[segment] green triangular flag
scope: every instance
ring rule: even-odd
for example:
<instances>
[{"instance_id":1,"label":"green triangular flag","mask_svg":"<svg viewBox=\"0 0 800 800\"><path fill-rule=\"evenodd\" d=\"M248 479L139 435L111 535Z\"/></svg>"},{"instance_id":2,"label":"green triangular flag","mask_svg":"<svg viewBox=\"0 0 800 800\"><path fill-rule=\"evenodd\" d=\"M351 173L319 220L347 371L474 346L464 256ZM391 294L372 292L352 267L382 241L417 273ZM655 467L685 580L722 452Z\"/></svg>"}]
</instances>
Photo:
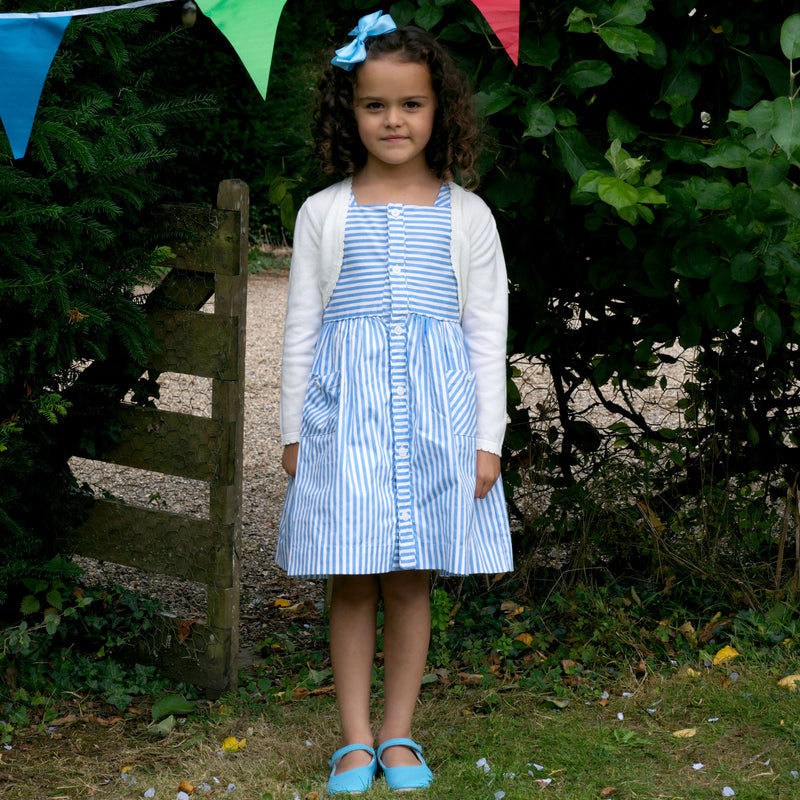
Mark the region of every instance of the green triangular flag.
<instances>
[{"instance_id":1,"label":"green triangular flag","mask_svg":"<svg viewBox=\"0 0 800 800\"><path fill-rule=\"evenodd\" d=\"M210 18L231 44L254 82L260 94L265 98L268 84L275 37L280 16L286 0L199 0L203 13Z\"/></svg>"}]
</instances>

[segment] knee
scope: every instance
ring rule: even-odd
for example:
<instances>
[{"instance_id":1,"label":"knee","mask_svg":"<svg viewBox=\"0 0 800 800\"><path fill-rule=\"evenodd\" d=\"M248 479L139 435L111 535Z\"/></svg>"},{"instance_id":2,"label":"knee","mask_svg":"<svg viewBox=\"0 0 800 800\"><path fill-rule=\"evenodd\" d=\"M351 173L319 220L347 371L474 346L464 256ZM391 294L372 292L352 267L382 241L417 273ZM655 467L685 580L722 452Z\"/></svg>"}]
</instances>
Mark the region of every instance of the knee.
<instances>
[{"instance_id":1,"label":"knee","mask_svg":"<svg viewBox=\"0 0 800 800\"><path fill-rule=\"evenodd\" d=\"M385 606L391 606L395 605L403 607L415 604L424 604L429 602L430 590L430 575L428 571L391 572L381 577L381 587Z\"/></svg>"},{"instance_id":2,"label":"knee","mask_svg":"<svg viewBox=\"0 0 800 800\"><path fill-rule=\"evenodd\" d=\"M353 605L372 604L377 605L379 598L379 584L374 575L342 575L333 577L331 601L332 604Z\"/></svg>"}]
</instances>

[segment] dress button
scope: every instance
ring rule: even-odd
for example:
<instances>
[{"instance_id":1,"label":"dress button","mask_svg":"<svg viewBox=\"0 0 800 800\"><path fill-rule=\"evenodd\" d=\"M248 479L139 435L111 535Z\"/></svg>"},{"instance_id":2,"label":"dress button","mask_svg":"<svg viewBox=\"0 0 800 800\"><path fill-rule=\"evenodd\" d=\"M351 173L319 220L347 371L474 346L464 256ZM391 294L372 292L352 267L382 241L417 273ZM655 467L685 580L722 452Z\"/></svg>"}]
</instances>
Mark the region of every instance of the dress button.
<instances>
[{"instance_id":1,"label":"dress button","mask_svg":"<svg viewBox=\"0 0 800 800\"><path fill-rule=\"evenodd\" d=\"M406 387L403 385L401 385L396 388L396 395L399 397L404 397L406 394Z\"/></svg>"},{"instance_id":2,"label":"dress button","mask_svg":"<svg viewBox=\"0 0 800 800\"><path fill-rule=\"evenodd\" d=\"M398 336L402 334L404 329L402 324L398 323L393 326L392 331L395 335L399 335Z\"/></svg>"},{"instance_id":3,"label":"dress button","mask_svg":"<svg viewBox=\"0 0 800 800\"><path fill-rule=\"evenodd\" d=\"M400 520L405 522L409 520L411 516L410 512L406 510L404 510L400 512L399 516Z\"/></svg>"},{"instance_id":4,"label":"dress button","mask_svg":"<svg viewBox=\"0 0 800 800\"><path fill-rule=\"evenodd\" d=\"M402 268L399 264L395 264L391 266L391 270L392 274L397 275L401 274L402 272Z\"/></svg>"},{"instance_id":5,"label":"dress button","mask_svg":"<svg viewBox=\"0 0 800 800\"><path fill-rule=\"evenodd\" d=\"M405 458L407 457L409 452L407 446L400 446L397 451L397 454L399 458Z\"/></svg>"},{"instance_id":6,"label":"dress button","mask_svg":"<svg viewBox=\"0 0 800 800\"><path fill-rule=\"evenodd\" d=\"M394 219L399 218L400 214L400 210L396 208L394 208L390 210L390 214Z\"/></svg>"}]
</instances>

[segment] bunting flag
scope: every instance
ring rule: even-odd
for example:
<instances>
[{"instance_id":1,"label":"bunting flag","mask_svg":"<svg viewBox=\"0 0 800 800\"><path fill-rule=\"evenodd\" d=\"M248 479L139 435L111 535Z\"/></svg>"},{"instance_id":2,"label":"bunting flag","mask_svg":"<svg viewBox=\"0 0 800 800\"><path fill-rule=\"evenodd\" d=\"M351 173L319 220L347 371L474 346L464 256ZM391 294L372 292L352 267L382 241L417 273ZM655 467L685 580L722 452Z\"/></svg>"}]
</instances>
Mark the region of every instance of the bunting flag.
<instances>
[{"instance_id":1,"label":"bunting flag","mask_svg":"<svg viewBox=\"0 0 800 800\"><path fill-rule=\"evenodd\" d=\"M515 65L518 64L520 31L520 0L474 0L473 1L489 24Z\"/></svg>"},{"instance_id":2,"label":"bunting flag","mask_svg":"<svg viewBox=\"0 0 800 800\"><path fill-rule=\"evenodd\" d=\"M198 0L203 13L210 18L232 45L262 97L266 98L275 38L280 16L287 0Z\"/></svg>"},{"instance_id":3,"label":"bunting flag","mask_svg":"<svg viewBox=\"0 0 800 800\"><path fill-rule=\"evenodd\" d=\"M67 26L74 16L97 14L169 2L174 0L137 0L126 4L53 12L25 13L0 13L0 120L11 145L13 157L18 160L25 154L44 83ZM203 12L210 18L232 45L262 97L266 97L276 32L286 0L198 0ZM520 1L516 0L474 0L475 4L486 19L514 63L518 63Z\"/></svg>"},{"instance_id":4,"label":"bunting flag","mask_svg":"<svg viewBox=\"0 0 800 800\"><path fill-rule=\"evenodd\" d=\"M0 116L15 159L23 158L26 150L44 83L54 57L71 17L64 16L55 18L33 19L0 19L0 64L9 65L3 70L4 76L0 84Z\"/></svg>"}]
</instances>

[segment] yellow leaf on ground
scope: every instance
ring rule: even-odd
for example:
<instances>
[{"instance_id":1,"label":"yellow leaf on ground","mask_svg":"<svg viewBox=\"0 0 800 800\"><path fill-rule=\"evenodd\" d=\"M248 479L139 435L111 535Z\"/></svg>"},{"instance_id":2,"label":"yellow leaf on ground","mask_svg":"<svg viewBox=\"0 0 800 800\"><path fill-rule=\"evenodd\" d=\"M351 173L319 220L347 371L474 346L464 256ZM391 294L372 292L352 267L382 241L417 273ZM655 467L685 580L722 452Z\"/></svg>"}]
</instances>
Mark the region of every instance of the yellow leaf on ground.
<instances>
[{"instance_id":1,"label":"yellow leaf on ground","mask_svg":"<svg viewBox=\"0 0 800 800\"><path fill-rule=\"evenodd\" d=\"M288 607L292 605L291 601L283 598L276 598L273 603L274 607Z\"/></svg>"},{"instance_id":2,"label":"yellow leaf on ground","mask_svg":"<svg viewBox=\"0 0 800 800\"><path fill-rule=\"evenodd\" d=\"M713 663L715 666L728 661L740 655L733 647L726 645L717 652L713 659Z\"/></svg>"},{"instance_id":3,"label":"yellow leaf on ground","mask_svg":"<svg viewBox=\"0 0 800 800\"><path fill-rule=\"evenodd\" d=\"M690 738L695 736L697 732L697 728L687 728L674 731L672 735L677 738Z\"/></svg>"},{"instance_id":4,"label":"yellow leaf on ground","mask_svg":"<svg viewBox=\"0 0 800 800\"><path fill-rule=\"evenodd\" d=\"M246 742L246 737L240 740L233 736L228 736L223 742L223 750L226 752L237 752L245 746Z\"/></svg>"},{"instance_id":5,"label":"yellow leaf on ground","mask_svg":"<svg viewBox=\"0 0 800 800\"><path fill-rule=\"evenodd\" d=\"M690 667L686 669L686 675L689 677L701 677L703 673Z\"/></svg>"},{"instance_id":6,"label":"yellow leaf on ground","mask_svg":"<svg viewBox=\"0 0 800 800\"><path fill-rule=\"evenodd\" d=\"M195 786L185 780L181 780L179 785L178 790L183 792L188 795L192 795L195 791Z\"/></svg>"},{"instance_id":7,"label":"yellow leaf on ground","mask_svg":"<svg viewBox=\"0 0 800 800\"><path fill-rule=\"evenodd\" d=\"M518 641L524 644L525 646L530 647L532 646L533 638L530 633L525 632L515 637L514 641Z\"/></svg>"},{"instance_id":8,"label":"yellow leaf on ground","mask_svg":"<svg viewBox=\"0 0 800 800\"><path fill-rule=\"evenodd\" d=\"M796 692L800 691L800 674L794 674L785 677L778 681L778 686L787 689L791 692Z\"/></svg>"}]
</instances>

